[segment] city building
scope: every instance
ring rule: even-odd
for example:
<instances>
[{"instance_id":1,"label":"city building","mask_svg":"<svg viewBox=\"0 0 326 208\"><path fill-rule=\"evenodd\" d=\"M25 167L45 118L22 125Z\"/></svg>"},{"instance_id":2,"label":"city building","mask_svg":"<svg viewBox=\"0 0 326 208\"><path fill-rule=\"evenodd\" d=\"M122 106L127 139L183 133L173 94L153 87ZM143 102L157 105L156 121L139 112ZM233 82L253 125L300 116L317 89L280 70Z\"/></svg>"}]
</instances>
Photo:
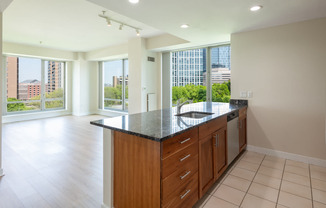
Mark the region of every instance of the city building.
<instances>
[{"instance_id":1,"label":"city building","mask_svg":"<svg viewBox=\"0 0 326 208\"><path fill-rule=\"evenodd\" d=\"M175 52L172 53L172 86L184 86L188 84L201 85L206 85L206 49L194 49L196 50L191 50ZM230 52L231 50L230 45L216 47L211 49L211 55L212 77L212 83L222 83L226 81L230 80Z\"/></svg>"},{"instance_id":2,"label":"city building","mask_svg":"<svg viewBox=\"0 0 326 208\"><path fill-rule=\"evenodd\" d=\"M51 92L55 91L55 90L63 87L62 84L62 75L64 67L64 63L63 62L49 61L48 62L48 77L47 88L46 92Z\"/></svg>"},{"instance_id":3,"label":"city building","mask_svg":"<svg viewBox=\"0 0 326 208\"><path fill-rule=\"evenodd\" d=\"M225 82L228 82L231 78L231 71L227 68L212 68L211 73L211 82L212 84L216 83L220 83L221 84ZM206 72L204 72L203 75L203 85L206 85Z\"/></svg>"},{"instance_id":4,"label":"city building","mask_svg":"<svg viewBox=\"0 0 326 208\"><path fill-rule=\"evenodd\" d=\"M29 100L29 99L34 97L40 95L41 91L41 82L35 79L33 80L26 80L20 83L19 84L19 88L18 93L19 91L18 98L18 99L23 100Z\"/></svg>"},{"instance_id":5,"label":"city building","mask_svg":"<svg viewBox=\"0 0 326 208\"><path fill-rule=\"evenodd\" d=\"M113 81L112 87L117 87L118 85L122 85L123 81L123 77L121 76L117 77L119 76L114 76L112 77ZM128 74L125 78L125 85L128 86Z\"/></svg>"},{"instance_id":6,"label":"city building","mask_svg":"<svg viewBox=\"0 0 326 208\"><path fill-rule=\"evenodd\" d=\"M206 49L193 49L195 50L180 51L171 53L172 61L172 67L171 65L172 73L172 86L184 86L188 84L201 85L203 84L203 74L206 70Z\"/></svg>"},{"instance_id":7,"label":"city building","mask_svg":"<svg viewBox=\"0 0 326 208\"><path fill-rule=\"evenodd\" d=\"M18 81L19 71L18 73L19 67L19 59L16 57L8 57L7 60L7 67L6 65L7 71L7 98L17 98L18 92Z\"/></svg>"},{"instance_id":8,"label":"city building","mask_svg":"<svg viewBox=\"0 0 326 208\"><path fill-rule=\"evenodd\" d=\"M221 46L213 48L212 47L211 54L211 60L212 68L226 68L230 69L230 63L231 49L230 45L224 45L226 46Z\"/></svg>"}]
</instances>

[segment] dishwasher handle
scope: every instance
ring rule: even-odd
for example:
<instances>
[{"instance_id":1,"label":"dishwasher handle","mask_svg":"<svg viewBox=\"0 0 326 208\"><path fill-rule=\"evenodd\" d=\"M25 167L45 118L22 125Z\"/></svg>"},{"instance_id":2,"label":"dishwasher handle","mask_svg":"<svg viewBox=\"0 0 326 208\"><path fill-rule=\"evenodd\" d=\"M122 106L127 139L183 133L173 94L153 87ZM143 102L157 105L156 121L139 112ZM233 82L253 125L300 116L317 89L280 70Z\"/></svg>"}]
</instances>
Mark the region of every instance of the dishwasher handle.
<instances>
[{"instance_id":1,"label":"dishwasher handle","mask_svg":"<svg viewBox=\"0 0 326 208\"><path fill-rule=\"evenodd\" d=\"M235 111L227 115L227 122L228 122L238 117L239 117L239 112L237 111L239 110Z\"/></svg>"}]
</instances>

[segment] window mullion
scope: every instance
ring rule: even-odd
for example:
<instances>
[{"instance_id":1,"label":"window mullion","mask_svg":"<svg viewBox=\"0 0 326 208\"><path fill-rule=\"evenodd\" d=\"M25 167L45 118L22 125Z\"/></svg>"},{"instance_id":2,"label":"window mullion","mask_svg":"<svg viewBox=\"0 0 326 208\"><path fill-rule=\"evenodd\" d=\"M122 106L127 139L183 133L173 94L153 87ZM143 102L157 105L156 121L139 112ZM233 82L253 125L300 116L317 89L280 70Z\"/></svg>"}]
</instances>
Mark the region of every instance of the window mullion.
<instances>
[{"instance_id":1,"label":"window mullion","mask_svg":"<svg viewBox=\"0 0 326 208\"><path fill-rule=\"evenodd\" d=\"M122 103L123 109L121 110L125 110L126 109L125 102L125 59L123 59L122 62Z\"/></svg>"},{"instance_id":2,"label":"window mullion","mask_svg":"<svg viewBox=\"0 0 326 208\"><path fill-rule=\"evenodd\" d=\"M46 61L42 60L41 65L41 97L40 95L41 103L41 111L45 110L45 79L44 81L45 73L45 62Z\"/></svg>"}]
</instances>

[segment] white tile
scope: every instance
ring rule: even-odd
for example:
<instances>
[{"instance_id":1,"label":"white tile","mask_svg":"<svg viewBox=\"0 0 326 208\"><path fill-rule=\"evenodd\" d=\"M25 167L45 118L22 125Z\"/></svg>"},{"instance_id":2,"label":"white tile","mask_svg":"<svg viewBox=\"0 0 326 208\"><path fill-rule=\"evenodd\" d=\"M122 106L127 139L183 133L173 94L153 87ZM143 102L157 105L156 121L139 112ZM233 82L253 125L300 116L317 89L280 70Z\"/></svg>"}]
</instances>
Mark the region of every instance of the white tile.
<instances>
[{"instance_id":1,"label":"white tile","mask_svg":"<svg viewBox=\"0 0 326 208\"><path fill-rule=\"evenodd\" d=\"M280 191L279 200L278 198L278 203L282 205L287 207L300 208L312 208L312 201L308 199L291 194L286 192Z\"/></svg>"},{"instance_id":2,"label":"white tile","mask_svg":"<svg viewBox=\"0 0 326 208\"><path fill-rule=\"evenodd\" d=\"M254 196L250 194L247 194L244 199L242 205L241 203L241 208L275 208L275 206L276 204L267 200L265 200L261 198ZM222 206L221 208L223 208Z\"/></svg>"},{"instance_id":3,"label":"white tile","mask_svg":"<svg viewBox=\"0 0 326 208\"><path fill-rule=\"evenodd\" d=\"M222 184L218 189L213 195L214 196L229 202L238 206L240 205L245 195L245 192L240 191L236 189L226 186Z\"/></svg>"},{"instance_id":4,"label":"white tile","mask_svg":"<svg viewBox=\"0 0 326 208\"><path fill-rule=\"evenodd\" d=\"M248 193L261 198L274 202L277 202L278 192L280 192L276 189L259 184L255 183L252 183L248 191Z\"/></svg>"}]
</instances>

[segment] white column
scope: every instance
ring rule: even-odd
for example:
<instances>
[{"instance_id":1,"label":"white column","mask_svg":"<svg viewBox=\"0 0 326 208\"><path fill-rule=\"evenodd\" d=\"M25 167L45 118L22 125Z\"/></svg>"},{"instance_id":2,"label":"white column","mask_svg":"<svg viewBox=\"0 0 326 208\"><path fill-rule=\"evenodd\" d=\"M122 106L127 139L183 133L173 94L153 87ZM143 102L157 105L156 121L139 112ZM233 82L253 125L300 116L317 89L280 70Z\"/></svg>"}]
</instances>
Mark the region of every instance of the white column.
<instances>
[{"instance_id":1,"label":"white column","mask_svg":"<svg viewBox=\"0 0 326 208\"><path fill-rule=\"evenodd\" d=\"M113 185L114 177L113 179L114 157L114 140L113 133L110 129L103 128L103 199L102 208L113 208Z\"/></svg>"},{"instance_id":2,"label":"white column","mask_svg":"<svg viewBox=\"0 0 326 208\"><path fill-rule=\"evenodd\" d=\"M98 101L97 92L98 87L97 84L97 62L93 62L85 60L85 53L77 53L77 60L73 62L72 85L72 114L78 116L88 115L94 113L97 109L97 99Z\"/></svg>"},{"instance_id":3,"label":"white column","mask_svg":"<svg viewBox=\"0 0 326 208\"><path fill-rule=\"evenodd\" d=\"M2 104L3 100L2 99L2 95L3 85L2 87L3 82L1 80L0 89L0 122L0 155L0 176L3 176L2 159L2 106L3 108ZM2 54L2 13L0 10L0 40L1 44L0 51L1 56L0 57L0 75L4 74L3 73L3 69Z\"/></svg>"},{"instance_id":4,"label":"white column","mask_svg":"<svg viewBox=\"0 0 326 208\"><path fill-rule=\"evenodd\" d=\"M171 53L169 52L167 52L162 54L162 108L171 108L172 106L172 85L171 74L172 76L171 67Z\"/></svg>"},{"instance_id":5,"label":"white column","mask_svg":"<svg viewBox=\"0 0 326 208\"><path fill-rule=\"evenodd\" d=\"M133 39L129 40L128 45L128 49L129 71L128 85L129 93L129 104L128 108L129 114L139 113L142 112L146 112L146 80L145 76L146 64L146 39L138 37Z\"/></svg>"}]
</instances>

